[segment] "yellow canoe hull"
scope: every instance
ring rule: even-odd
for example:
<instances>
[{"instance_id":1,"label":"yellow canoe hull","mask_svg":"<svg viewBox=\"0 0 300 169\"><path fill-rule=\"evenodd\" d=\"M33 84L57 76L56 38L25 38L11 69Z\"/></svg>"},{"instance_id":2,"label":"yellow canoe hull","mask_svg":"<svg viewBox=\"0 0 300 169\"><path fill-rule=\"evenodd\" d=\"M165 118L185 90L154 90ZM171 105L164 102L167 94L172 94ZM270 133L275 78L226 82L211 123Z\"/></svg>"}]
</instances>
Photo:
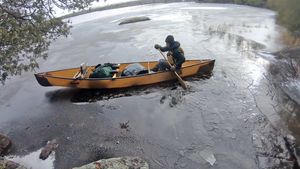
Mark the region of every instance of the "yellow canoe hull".
<instances>
[{"instance_id":1,"label":"yellow canoe hull","mask_svg":"<svg viewBox=\"0 0 300 169\"><path fill-rule=\"evenodd\" d=\"M105 89L124 88L136 86L141 86L159 83L173 80L177 79L173 72L169 71L164 71L133 76L120 76L124 68L128 65L133 63L121 63L119 68L119 72L115 78L75 78L74 74L75 75L80 71L80 67L76 68L67 69L47 72L39 73L35 74L36 79L41 86L57 86L78 88L87 89ZM201 75L210 74L213 69L215 60L188 60L182 65L182 69L178 73L182 78L189 77L195 75ZM157 61L151 61L149 62L138 62L146 68L150 68L154 67L157 63ZM90 66L86 68L88 71L86 77L91 73L95 66Z\"/></svg>"}]
</instances>

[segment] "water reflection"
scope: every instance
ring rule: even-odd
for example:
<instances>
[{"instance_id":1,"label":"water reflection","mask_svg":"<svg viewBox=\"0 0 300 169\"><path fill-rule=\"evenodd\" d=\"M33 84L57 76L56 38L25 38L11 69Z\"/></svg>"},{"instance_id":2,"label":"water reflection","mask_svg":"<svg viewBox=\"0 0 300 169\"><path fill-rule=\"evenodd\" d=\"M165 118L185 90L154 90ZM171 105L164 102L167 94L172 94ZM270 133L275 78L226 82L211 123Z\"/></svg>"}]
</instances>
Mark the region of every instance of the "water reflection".
<instances>
[{"instance_id":1,"label":"water reflection","mask_svg":"<svg viewBox=\"0 0 300 169\"><path fill-rule=\"evenodd\" d=\"M231 25L224 24L222 25L215 26L213 27L211 26L207 28L206 34L208 34L211 38L213 37L217 37L227 42L227 46L234 47L239 52L244 52L242 53L257 51L257 50L261 50L266 48L266 46L262 44L255 41L249 39L245 39L245 38L239 35L235 34L233 34L229 32Z\"/></svg>"}]
</instances>

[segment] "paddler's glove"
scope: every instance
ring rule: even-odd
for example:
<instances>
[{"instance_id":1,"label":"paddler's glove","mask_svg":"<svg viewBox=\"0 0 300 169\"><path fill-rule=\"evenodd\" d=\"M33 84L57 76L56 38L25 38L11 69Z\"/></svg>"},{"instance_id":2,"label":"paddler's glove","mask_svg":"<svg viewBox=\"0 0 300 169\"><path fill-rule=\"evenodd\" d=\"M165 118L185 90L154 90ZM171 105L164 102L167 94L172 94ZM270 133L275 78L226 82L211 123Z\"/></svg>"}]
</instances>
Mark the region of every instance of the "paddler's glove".
<instances>
[{"instance_id":1,"label":"paddler's glove","mask_svg":"<svg viewBox=\"0 0 300 169\"><path fill-rule=\"evenodd\" d=\"M173 71L177 70L176 69L176 67L175 66L171 66L170 70Z\"/></svg>"},{"instance_id":2,"label":"paddler's glove","mask_svg":"<svg viewBox=\"0 0 300 169\"><path fill-rule=\"evenodd\" d=\"M156 44L155 44L154 48L156 49L160 49L162 47L160 45Z\"/></svg>"}]
</instances>

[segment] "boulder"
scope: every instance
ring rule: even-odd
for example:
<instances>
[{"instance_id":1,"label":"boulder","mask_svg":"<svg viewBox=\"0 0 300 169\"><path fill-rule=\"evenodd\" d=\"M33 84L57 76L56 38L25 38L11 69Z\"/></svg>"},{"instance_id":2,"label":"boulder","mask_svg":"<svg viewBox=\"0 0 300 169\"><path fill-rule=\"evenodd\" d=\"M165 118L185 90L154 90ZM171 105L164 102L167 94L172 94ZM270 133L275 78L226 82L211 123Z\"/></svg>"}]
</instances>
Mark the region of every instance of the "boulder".
<instances>
[{"instance_id":1,"label":"boulder","mask_svg":"<svg viewBox=\"0 0 300 169\"><path fill-rule=\"evenodd\" d=\"M19 164L12 161L1 158L0 159L0 169L26 169L26 167L22 166Z\"/></svg>"},{"instance_id":2,"label":"boulder","mask_svg":"<svg viewBox=\"0 0 300 169\"><path fill-rule=\"evenodd\" d=\"M47 144L42 150L39 156L39 158L43 160L47 159L52 152L53 151L58 147L58 144L56 140L57 139L53 139L53 140L47 142Z\"/></svg>"},{"instance_id":3,"label":"boulder","mask_svg":"<svg viewBox=\"0 0 300 169\"><path fill-rule=\"evenodd\" d=\"M7 152L11 145L11 140L9 138L2 134L0 134L0 155L2 155Z\"/></svg>"},{"instance_id":4,"label":"boulder","mask_svg":"<svg viewBox=\"0 0 300 169\"><path fill-rule=\"evenodd\" d=\"M147 162L139 157L129 157L127 156L125 157L105 159L104 159L97 161L91 163L80 167L72 168L75 169L149 169L149 166Z\"/></svg>"}]
</instances>

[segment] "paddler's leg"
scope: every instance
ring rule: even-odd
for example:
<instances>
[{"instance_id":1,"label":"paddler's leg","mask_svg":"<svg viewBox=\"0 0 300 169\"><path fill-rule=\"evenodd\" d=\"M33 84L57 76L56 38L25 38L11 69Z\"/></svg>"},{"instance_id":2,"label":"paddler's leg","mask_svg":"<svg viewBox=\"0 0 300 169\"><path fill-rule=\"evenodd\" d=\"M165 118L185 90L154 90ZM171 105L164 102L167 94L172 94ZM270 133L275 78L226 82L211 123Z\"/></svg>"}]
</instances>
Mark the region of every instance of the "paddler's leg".
<instances>
[{"instance_id":1,"label":"paddler's leg","mask_svg":"<svg viewBox=\"0 0 300 169\"><path fill-rule=\"evenodd\" d=\"M179 60L176 60L175 68L176 70L180 70L182 66L182 65L185 61L185 58L183 58Z\"/></svg>"}]
</instances>

